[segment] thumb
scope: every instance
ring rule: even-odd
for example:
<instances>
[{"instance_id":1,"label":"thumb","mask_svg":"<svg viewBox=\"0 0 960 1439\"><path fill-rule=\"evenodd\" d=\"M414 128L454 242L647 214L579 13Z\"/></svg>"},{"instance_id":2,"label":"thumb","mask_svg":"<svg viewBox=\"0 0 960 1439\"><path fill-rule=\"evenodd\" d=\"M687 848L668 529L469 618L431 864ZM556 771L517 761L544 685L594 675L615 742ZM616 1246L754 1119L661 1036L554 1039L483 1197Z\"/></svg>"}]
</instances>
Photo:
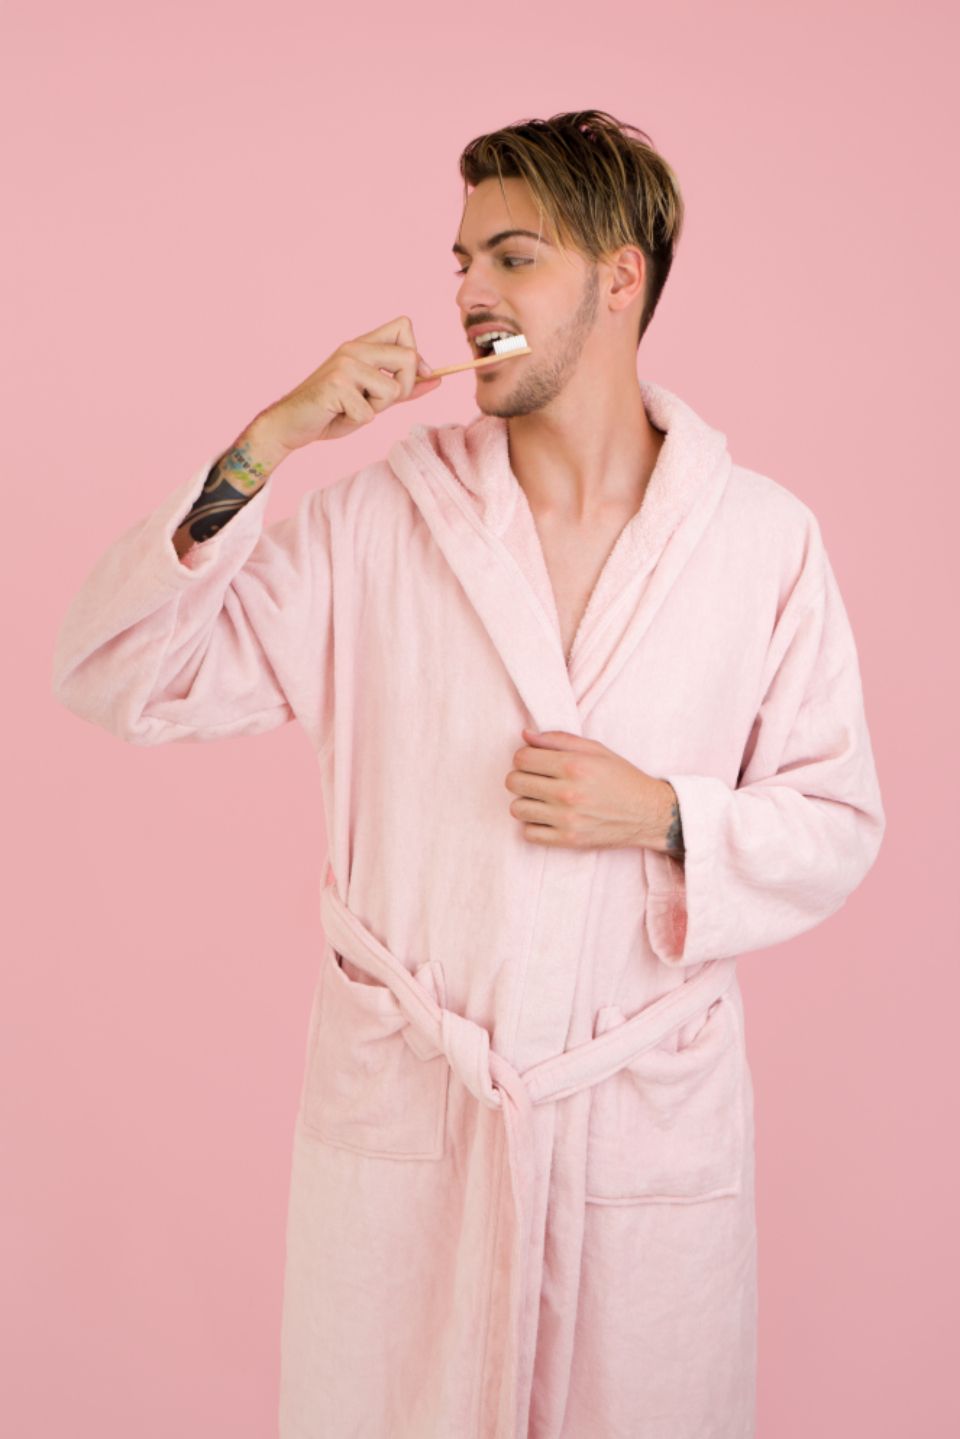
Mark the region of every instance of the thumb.
<instances>
[{"instance_id":1,"label":"thumb","mask_svg":"<svg viewBox=\"0 0 960 1439\"><path fill-rule=\"evenodd\" d=\"M443 376L433 377L431 373L431 368L424 360L419 359L413 389L407 399L419 396L439 386L442 382Z\"/></svg>"}]
</instances>

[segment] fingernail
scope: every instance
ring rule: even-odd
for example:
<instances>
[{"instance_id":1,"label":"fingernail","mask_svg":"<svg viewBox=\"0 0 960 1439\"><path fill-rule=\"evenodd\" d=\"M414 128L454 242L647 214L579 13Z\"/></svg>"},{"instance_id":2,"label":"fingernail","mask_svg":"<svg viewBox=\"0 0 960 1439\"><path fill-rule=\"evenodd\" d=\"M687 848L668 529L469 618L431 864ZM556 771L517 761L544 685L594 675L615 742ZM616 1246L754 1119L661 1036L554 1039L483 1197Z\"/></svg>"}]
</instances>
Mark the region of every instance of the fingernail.
<instances>
[{"instance_id":1,"label":"fingernail","mask_svg":"<svg viewBox=\"0 0 960 1439\"><path fill-rule=\"evenodd\" d=\"M431 374L432 368L422 357L418 359L417 373L423 375Z\"/></svg>"}]
</instances>

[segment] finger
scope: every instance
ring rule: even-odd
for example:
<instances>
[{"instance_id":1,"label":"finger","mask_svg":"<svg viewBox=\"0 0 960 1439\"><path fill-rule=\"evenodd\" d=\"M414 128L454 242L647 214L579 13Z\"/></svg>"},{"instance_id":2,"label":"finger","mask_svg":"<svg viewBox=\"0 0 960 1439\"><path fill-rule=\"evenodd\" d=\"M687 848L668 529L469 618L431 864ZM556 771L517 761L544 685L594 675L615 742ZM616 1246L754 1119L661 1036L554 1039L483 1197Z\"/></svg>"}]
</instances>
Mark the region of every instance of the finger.
<instances>
[{"instance_id":1,"label":"finger","mask_svg":"<svg viewBox=\"0 0 960 1439\"><path fill-rule=\"evenodd\" d=\"M346 342L342 348L345 355L371 367L387 372L388 378L398 381L399 387L393 397L393 401L409 398L414 388L419 357L413 348L401 345L391 345L355 340Z\"/></svg>"},{"instance_id":2,"label":"finger","mask_svg":"<svg viewBox=\"0 0 960 1439\"><path fill-rule=\"evenodd\" d=\"M505 787L522 798L531 798L556 804L561 802L557 792L560 782L557 778L513 770L508 774Z\"/></svg>"},{"instance_id":3,"label":"finger","mask_svg":"<svg viewBox=\"0 0 960 1439\"><path fill-rule=\"evenodd\" d=\"M415 372L416 367L416 351L411 347L381 342L373 342L358 338L345 342L341 348L346 354L351 355L368 364L386 369L393 373L398 372L403 366L408 356L412 359Z\"/></svg>"},{"instance_id":4,"label":"finger","mask_svg":"<svg viewBox=\"0 0 960 1439\"><path fill-rule=\"evenodd\" d=\"M409 343L412 338L412 323L407 315L402 315L381 324L355 338L359 340L384 341L391 343Z\"/></svg>"},{"instance_id":5,"label":"finger","mask_svg":"<svg viewBox=\"0 0 960 1439\"><path fill-rule=\"evenodd\" d=\"M358 337L354 343L365 343L394 352L393 360L374 359L370 362L383 365L396 374L398 365L403 374L404 382L403 398L408 398L413 389L418 363L426 370L433 369L419 354L412 322L408 316L402 315ZM407 381L408 355L398 356L399 351L409 352L409 385ZM371 359L366 354L362 358Z\"/></svg>"},{"instance_id":6,"label":"finger","mask_svg":"<svg viewBox=\"0 0 960 1439\"><path fill-rule=\"evenodd\" d=\"M564 757L561 752L524 746L514 754L514 764L517 769L530 773L558 776L562 773Z\"/></svg>"},{"instance_id":7,"label":"finger","mask_svg":"<svg viewBox=\"0 0 960 1439\"><path fill-rule=\"evenodd\" d=\"M400 400L408 400L412 398L417 398L422 395L439 386L442 382L443 376L435 378L431 377L426 378L422 377L417 377L414 387L410 395L402 396Z\"/></svg>"},{"instance_id":8,"label":"finger","mask_svg":"<svg viewBox=\"0 0 960 1439\"><path fill-rule=\"evenodd\" d=\"M578 750L589 752L597 752L606 748L600 742L590 738L563 731L555 731L537 732L524 727L522 732L531 744L544 748Z\"/></svg>"},{"instance_id":9,"label":"finger","mask_svg":"<svg viewBox=\"0 0 960 1439\"><path fill-rule=\"evenodd\" d=\"M401 392L402 384L397 376L385 374L382 370L352 356L346 356L347 373L350 381L371 405L376 414L396 402Z\"/></svg>"},{"instance_id":10,"label":"finger","mask_svg":"<svg viewBox=\"0 0 960 1439\"><path fill-rule=\"evenodd\" d=\"M351 420L359 425L367 424L375 418L377 413L366 399L353 386L347 385L337 394L343 413Z\"/></svg>"},{"instance_id":11,"label":"finger","mask_svg":"<svg viewBox=\"0 0 960 1439\"><path fill-rule=\"evenodd\" d=\"M391 345L355 340L347 343L343 348L346 353L364 362L385 370L400 383L400 391L396 397L397 401L407 400L417 391L418 395L436 387L444 377L434 378L430 372L432 367L418 354L415 348L403 345ZM421 369L426 376L426 382L418 373ZM419 384L425 387L418 389Z\"/></svg>"},{"instance_id":12,"label":"finger","mask_svg":"<svg viewBox=\"0 0 960 1439\"><path fill-rule=\"evenodd\" d=\"M553 826L554 816L551 807L542 800L522 797L515 800L510 806L510 811L516 819L539 824Z\"/></svg>"}]
</instances>

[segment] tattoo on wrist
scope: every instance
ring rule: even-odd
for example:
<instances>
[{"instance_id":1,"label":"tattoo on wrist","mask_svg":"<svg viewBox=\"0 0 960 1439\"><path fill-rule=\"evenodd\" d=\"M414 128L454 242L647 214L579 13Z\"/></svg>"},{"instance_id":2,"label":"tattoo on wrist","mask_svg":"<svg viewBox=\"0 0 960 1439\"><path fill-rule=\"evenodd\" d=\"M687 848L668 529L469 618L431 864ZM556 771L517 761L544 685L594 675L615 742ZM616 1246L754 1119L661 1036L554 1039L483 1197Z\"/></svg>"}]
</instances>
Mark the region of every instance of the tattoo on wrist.
<instances>
[{"instance_id":1,"label":"tattoo on wrist","mask_svg":"<svg viewBox=\"0 0 960 1439\"><path fill-rule=\"evenodd\" d=\"M272 470L251 458L248 444L243 443L226 452L210 471L202 491L179 529L185 529L192 541L202 542L214 534L259 491Z\"/></svg>"},{"instance_id":2,"label":"tattoo on wrist","mask_svg":"<svg viewBox=\"0 0 960 1439\"><path fill-rule=\"evenodd\" d=\"M683 860L685 852L682 825L678 801L675 801L671 809L671 821L666 838L666 851L678 860Z\"/></svg>"}]
</instances>

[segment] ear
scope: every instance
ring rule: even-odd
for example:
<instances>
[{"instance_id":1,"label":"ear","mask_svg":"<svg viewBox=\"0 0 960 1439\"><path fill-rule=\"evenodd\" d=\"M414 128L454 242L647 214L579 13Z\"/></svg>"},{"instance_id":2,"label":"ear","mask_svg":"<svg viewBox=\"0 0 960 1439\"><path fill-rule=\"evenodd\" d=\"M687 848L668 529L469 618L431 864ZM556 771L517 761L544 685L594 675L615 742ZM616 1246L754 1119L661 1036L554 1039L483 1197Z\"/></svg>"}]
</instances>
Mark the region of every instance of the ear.
<instances>
[{"instance_id":1,"label":"ear","mask_svg":"<svg viewBox=\"0 0 960 1439\"><path fill-rule=\"evenodd\" d=\"M636 246L622 246L605 261L612 279L608 295L611 308L618 310L625 309L638 298L642 300L645 293L647 261L642 249Z\"/></svg>"}]
</instances>

